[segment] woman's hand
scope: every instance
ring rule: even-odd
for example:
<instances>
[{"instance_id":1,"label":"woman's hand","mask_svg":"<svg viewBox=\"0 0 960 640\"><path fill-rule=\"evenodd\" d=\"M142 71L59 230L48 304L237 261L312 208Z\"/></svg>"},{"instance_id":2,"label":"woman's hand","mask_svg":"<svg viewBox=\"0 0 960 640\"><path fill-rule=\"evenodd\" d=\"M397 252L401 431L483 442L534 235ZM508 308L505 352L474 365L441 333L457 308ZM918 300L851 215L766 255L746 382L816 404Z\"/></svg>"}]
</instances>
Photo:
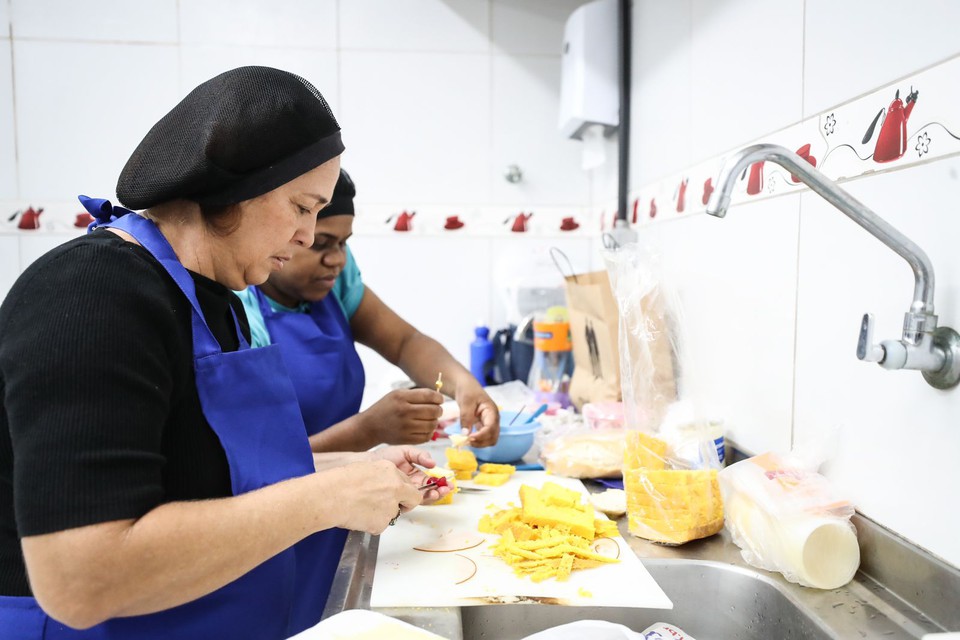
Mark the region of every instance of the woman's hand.
<instances>
[{"instance_id":1,"label":"woman's hand","mask_svg":"<svg viewBox=\"0 0 960 640\"><path fill-rule=\"evenodd\" d=\"M460 420L464 430L464 434L469 434L469 445L480 448L495 445L499 437L500 427L500 416L496 405L479 384L457 386L456 400L460 410ZM476 431L471 431L475 425L479 425Z\"/></svg>"},{"instance_id":2,"label":"woman's hand","mask_svg":"<svg viewBox=\"0 0 960 640\"><path fill-rule=\"evenodd\" d=\"M432 437L442 412L441 405L444 397L433 389L398 389L390 392L361 414L363 421L362 428L375 434L377 442L399 445L404 444L419 444L429 441Z\"/></svg>"},{"instance_id":3,"label":"woman's hand","mask_svg":"<svg viewBox=\"0 0 960 640\"><path fill-rule=\"evenodd\" d=\"M435 467L436 463L428 452L414 447L403 445L405 446L391 446L373 450L370 455L374 459L389 460L418 487L435 479L421 471L420 466L429 469ZM423 502L427 503L436 501L451 491L450 487L430 488L423 493Z\"/></svg>"},{"instance_id":4,"label":"woman's hand","mask_svg":"<svg viewBox=\"0 0 960 640\"><path fill-rule=\"evenodd\" d=\"M424 496L411 479L410 474L405 473L389 458L351 464L338 468L334 471L342 474L343 497L344 503L342 528L378 534L385 530L389 523L402 512L410 511L422 502Z\"/></svg>"}]
</instances>

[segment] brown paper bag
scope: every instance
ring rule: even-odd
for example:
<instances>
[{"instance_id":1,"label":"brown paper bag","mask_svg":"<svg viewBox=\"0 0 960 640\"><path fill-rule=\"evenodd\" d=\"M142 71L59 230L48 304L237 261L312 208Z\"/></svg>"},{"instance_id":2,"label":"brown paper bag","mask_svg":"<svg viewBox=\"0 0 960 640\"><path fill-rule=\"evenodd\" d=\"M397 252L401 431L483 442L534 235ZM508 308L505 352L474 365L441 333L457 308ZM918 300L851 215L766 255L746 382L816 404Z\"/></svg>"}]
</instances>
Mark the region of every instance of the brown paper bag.
<instances>
[{"instance_id":1,"label":"brown paper bag","mask_svg":"<svg viewBox=\"0 0 960 640\"><path fill-rule=\"evenodd\" d=\"M570 386L570 398L579 411L586 402L619 401L621 396L618 338L619 317L617 304L612 291L606 270L564 277L575 367Z\"/></svg>"}]
</instances>

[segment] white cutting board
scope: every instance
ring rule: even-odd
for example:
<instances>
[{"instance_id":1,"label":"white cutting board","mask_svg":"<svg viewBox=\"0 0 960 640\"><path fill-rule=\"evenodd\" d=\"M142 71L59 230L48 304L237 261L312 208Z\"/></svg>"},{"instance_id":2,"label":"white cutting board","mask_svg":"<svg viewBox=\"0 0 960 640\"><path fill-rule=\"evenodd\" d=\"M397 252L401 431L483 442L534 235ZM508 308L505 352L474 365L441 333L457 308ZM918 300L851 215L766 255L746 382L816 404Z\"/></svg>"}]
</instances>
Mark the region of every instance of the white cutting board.
<instances>
[{"instance_id":1,"label":"white cutting board","mask_svg":"<svg viewBox=\"0 0 960 640\"><path fill-rule=\"evenodd\" d=\"M575 606L598 606L673 609L672 603L621 536L614 539L620 547L620 562L590 569L574 571L566 582L551 579L536 583L525 577L516 576L511 567L494 555L490 547L500 536L493 534L482 534L476 531L480 517L488 512L487 505L496 505L497 509L507 508L509 503L519 506L519 488L523 483L539 488L547 480L588 494L581 481L549 475L542 471L516 472L510 481L485 493L457 493L451 505L422 506L403 516L380 536L370 604L371 608L473 606L496 603L537 602ZM414 547L430 547L442 535L448 539L471 536L484 542L472 548L450 552L418 552ZM476 575L458 584L472 571L471 562L476 565Z\"/></svg>"}]
</instances>

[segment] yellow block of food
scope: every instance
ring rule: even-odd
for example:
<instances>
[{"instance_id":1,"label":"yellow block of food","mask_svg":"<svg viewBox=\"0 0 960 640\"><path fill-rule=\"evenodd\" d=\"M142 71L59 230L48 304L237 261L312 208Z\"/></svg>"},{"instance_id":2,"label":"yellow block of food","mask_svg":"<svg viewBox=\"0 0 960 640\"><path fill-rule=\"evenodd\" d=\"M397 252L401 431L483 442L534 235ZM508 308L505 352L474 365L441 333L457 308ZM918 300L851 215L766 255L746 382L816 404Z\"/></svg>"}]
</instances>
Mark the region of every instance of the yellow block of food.
<instances>
[{"instance_id":1,"label":"yellow block of food","mask_svg":"<svg viewBox=\"0 0 960 640\"><path fill-rule=\"evenodd\" d=\"M512 475L516 470L515 465L490 463L484 463L479 466L479 473L502 474Z\"/></svg>"},{"instance_id":2,"label":"yellow block of food","mask_svg":"<svg viewBox=\"0 0 960 640\"><path fill-rule=\"evenodd\" d=\"M472 478L476 484L495 486L500 486L506 483L510 479L510 475L505 473L492 473L482 471Z\"/></svg>"},{"instance_id":3,"label":"yellow block of food","mask_svg":"<svg viewBox=\"0 0 960 640\"><path fill-rule=\"evenodd\" d=\"M541 491L527 485L521 486L520 493L522 508L522 520L529 524L540 526L562 527L568 529L572 534L591 540L595 537L594 512L591 506L579 502L580 493L561 487L553 483L546 482ZM576 502L570 505L567 492L576 495Z\"/></svg>"},{"instance_id":4,"label":"yellow block of food","mask_svg":"<svg viewBox=\"0 0 960 640\"><path fill-rule=\"evenodd\" d=\"M626 434L626 444L624 452L624 462L623 469L624 473L631 469L647 468L657 470L665 468L666 462L667 442L639 430L628 430Z\"/></svg>"},{"instance_id":5,"label":"yellow block of food","mask_svg":"<svg viewBox=\"0 0 960 640\"><path fill-rule=\"evenodd\" d=\"M478 467L478 463L472 451L449 447L445 450L447 466L454 471L463 471L472 472L476 471Z\"/></svg>"},{"instance_id":6,"label":"yellow block of food","mask_svg":"<svg viewBox=\"0 0 960 640\"><path fill-rule=\"evenodd\" d=\"M624 483L627 494L627 510L629 531L634 535L654 541L671 544L680 544L717 533L723 526L723 506L716 470L657 470L640 468L626 471L624 475Z\"/></svg>"}]
</instances>

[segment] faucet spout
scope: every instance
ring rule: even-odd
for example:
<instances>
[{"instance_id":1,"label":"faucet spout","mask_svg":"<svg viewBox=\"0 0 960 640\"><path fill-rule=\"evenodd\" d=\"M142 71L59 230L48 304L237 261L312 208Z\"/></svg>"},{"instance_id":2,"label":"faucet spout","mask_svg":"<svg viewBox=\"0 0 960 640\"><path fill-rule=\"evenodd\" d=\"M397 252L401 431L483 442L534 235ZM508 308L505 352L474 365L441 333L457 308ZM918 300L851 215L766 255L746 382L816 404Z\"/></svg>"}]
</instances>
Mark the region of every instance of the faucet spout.
<instances>
[{"instance_id":1,"label":"faucet spout","mask_svg":"<svg viewBox=\"0 0 960 640\"><path fill-rule=\"evenodd\" d=\"M758 161L769 161L784 167L815 192L898 254L908 263L913 271L915 280L914 295L909 314L915 316L934 316L934 271L930 259L920 247L796 154L781 146L770 144L759 144L742 149L729 157L722 168L715 191L711 195L706 208L708 214L721 218L725 216L737 177L745 168ZM913 330L935 329L935 318L932 327L926 322L924 327L914 327Z\"/></svg>"}]
</instances>

